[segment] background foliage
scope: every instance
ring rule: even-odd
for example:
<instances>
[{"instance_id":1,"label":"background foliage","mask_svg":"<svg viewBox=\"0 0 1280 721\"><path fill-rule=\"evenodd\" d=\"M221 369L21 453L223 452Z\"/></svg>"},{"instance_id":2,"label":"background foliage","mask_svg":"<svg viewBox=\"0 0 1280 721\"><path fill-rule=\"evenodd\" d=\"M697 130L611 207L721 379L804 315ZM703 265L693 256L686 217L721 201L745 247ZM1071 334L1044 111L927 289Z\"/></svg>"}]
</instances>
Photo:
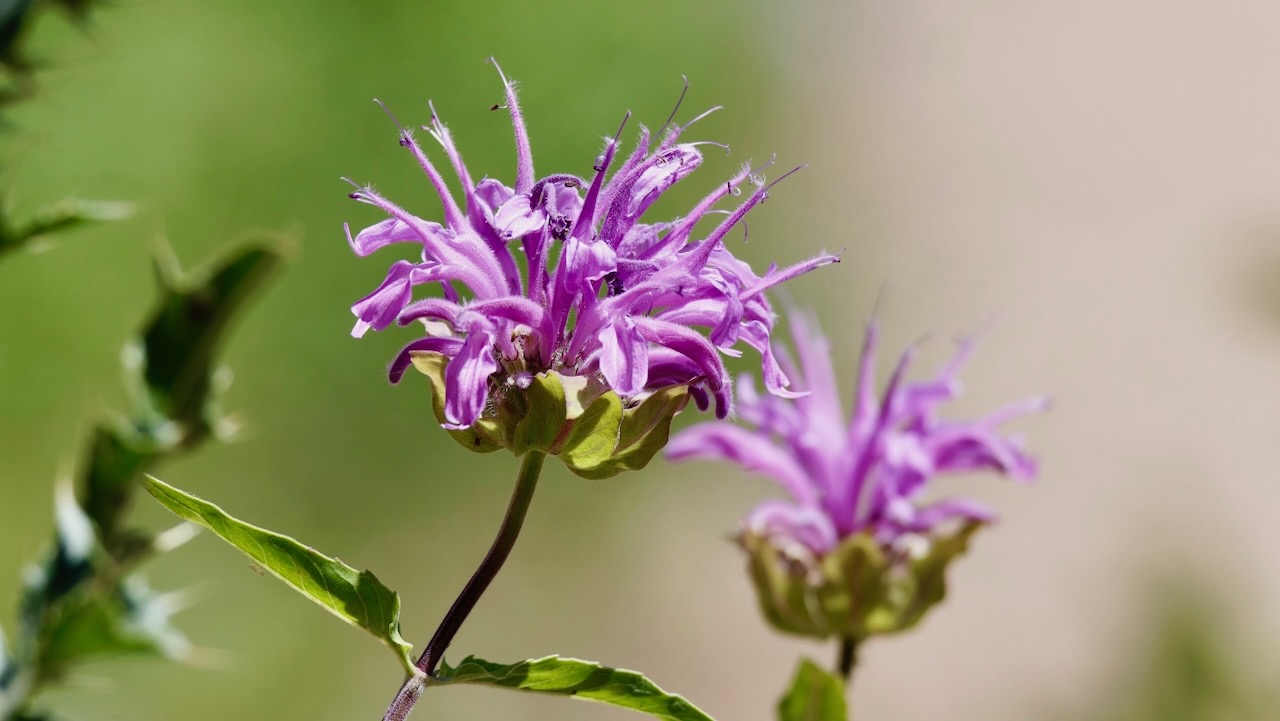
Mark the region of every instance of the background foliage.
<instances>
[{"instance_id":1,"label":"background foliage","mask_svg":"<svg viewBox=\"0 0 1280 721\"><path fill-rule=\"evenodd\" d=\"M539 168L584 171L624 110L659 125L687 75L693 83L685 113L724 103L696 134L732 144L668 201L681 206L750 157L812 163L752 217L746 256L756 263L848 247L845 264L793 286L797 302L816 305L850 365L857 332L879 285L891 281L887 343L972 327L993 310L1004 310L968 377L974 402L1048 389L1063 405L1032 431L1049 470L1036 490L988 487L1005 520L960 566L948 607L908 638L863 650L854 711L872 718L931 718L959 708L974 718L1019 720L1048 706L1075 718L1139 718L1159 702L1105 705L1118 668L1180 675L1144 650L1151 609L1179 593L1144 594L1144 566L1176 565L1180 574L1223 588L1231 612L1196 616L1193 625L1212 639L1243 618L1250 629L1218 665L1245 690L1280 636L1280 561L1268 509L1280 502L1266 462L1275 427L1274 396L1280 336L1238 288L1242 273L1274 255L1277 92L1261 83L1261 68L1274 67L1277 18L1264 2L1209 12L1183 2L1022 3L1014 10L983 3L812 3L793 11L765 2L650 3L278 2L120 2L96 17L87 36L54 19L35 27L33 55L46 62L39 99L12 109L0 165L19 211L72 195L138 202L135 219L83 231L49 252L7 256L0 271L0 573L0 599L16 599L22 565L39 556L52 531L51 488L105 408L124 408L118 352L154 297L148 246L164 235L186 261L202 260L252 228L300 236L294 263L236 330L224 358L237 375L225 403L249 423L243 443L210 447L165 468L166 479L377 573L404 596L404 635L420 645L487 545L516 469L505 455L473 457L434 428L422 381L390 389L380 371L405 337L389 332L351 341L347 306L379 281L386 262L352 258L340 229L374 217L345 198L344 174L429 213L430 195L372 98L383 98L404 122L424 120L432 97L476 173L509 176L513 151L488 55L521 82ZM802 652L824 661L830 651L774 636L757 617L740 558L721 536L768 486L720 469L656 466L645 475L591 484L549 466L518 551L455 644L456 653L508 660L557 653L643 670L719 718L767 718ZM286 706L294 717L356 718L381 713L400 671L379 647L305 603L210 539L152 565L156 587L193 586L203 600L177 620L197 644L228 651L217 671L137 662L90 668L52 702L75 718L219 718ZM599 706L457 687L427 700L441 717L607 719L632 716ZM1241 719L1274 717L1266 698L1238 709ZM168 525L162 510L141 508L143 522ZM1160 683L1135 682L1133 694L1154 694ZM1104 706L1074 703L1083 695L1102 695ZM742 674L773 681L742 686Z\"/></svg>"}]
</instances>

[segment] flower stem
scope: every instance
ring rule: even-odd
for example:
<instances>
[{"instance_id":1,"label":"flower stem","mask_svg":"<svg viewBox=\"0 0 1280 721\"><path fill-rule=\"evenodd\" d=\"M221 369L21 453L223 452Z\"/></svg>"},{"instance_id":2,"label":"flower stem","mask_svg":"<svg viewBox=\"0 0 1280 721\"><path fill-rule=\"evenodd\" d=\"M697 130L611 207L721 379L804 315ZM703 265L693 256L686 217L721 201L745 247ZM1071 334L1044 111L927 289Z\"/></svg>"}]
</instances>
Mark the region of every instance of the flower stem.
<instances>
[{"instance_id":1,"label":"flower stem","mask_svg":"<svg viewBox=\"0 0 1280 721\"><path fill-rule=\"evenodd\" d=\"M846 636L841 639L838 661L837 665L839 674L844 681L847 688L849 683L853 669L857 662L858 639L851 636Z\"/></svg>"},{"instance_id":2,"label":"flower stem","mask_svg":"<svg viewBox=\"0 0 1280 721\"><path fill-rule=\"evenodd\" d=\"M492 546L441 622L416 664L423 675L416 675L405 681L382 721L404 721L425 689L440 663L444 653L465 620L503 565L515 544L531 502L545 457L543 452L530 451L524 457L509 505Z\"/></svg>"}]
</instances>

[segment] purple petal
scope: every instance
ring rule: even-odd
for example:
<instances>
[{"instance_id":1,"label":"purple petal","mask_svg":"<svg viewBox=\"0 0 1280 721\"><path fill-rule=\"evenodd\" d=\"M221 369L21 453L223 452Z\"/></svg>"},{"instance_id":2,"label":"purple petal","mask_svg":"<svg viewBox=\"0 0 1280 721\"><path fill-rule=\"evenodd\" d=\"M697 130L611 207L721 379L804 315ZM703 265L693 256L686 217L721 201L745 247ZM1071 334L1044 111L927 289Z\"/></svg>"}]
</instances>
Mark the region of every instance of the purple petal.
<instances>
[{"instance_id":1,"label":"purple petal","mask_svg":"<svg viewBox=\"0 0 1280 721\"><path fill-rule=\"evenodd\" d=\"M819 509L808 506L799 506L777 500L763 502L750 512L742 523L748 531L756 535L769 538L776 546L789 541L802 545L814 555L821 556L836 547L839 542L837 531L827 516Z\"/></svg>"},{"instance_id":2,"label":"purple petal","mask_svg":"<svg viewBox=\"0 0 1280 721\"><path fill-rule=\"evenodd\" d=\"M429 298L410 304L402 310L396 320L401 325L407 325L418 320L428 319L441 320L451 325L456 325L456 316L463 310L458 304L441 298Z\"/></svg>"},{"instance_id":3,"label":"purple petal","mask_svg":"<svg viewBox=\"0 0 1280 721\"><path fill-rule=\"evenodd\" d=\"M475 188L475 195L486 205L489 214L496 214L499 208L506 202L513 197L514 191L497 180L487 178L480 181Z\"/></svg>"},{"instance_id":4,"label":"purple petal","mask_svg":"<svg viewBox=\"0 0 1280 721\"><path fill-rule=\"evenodd\" d=\"M920 532L931 532L938 526L953 520L960 520L984 523L993 523L997 518L996 514L984 505L968 499L960 498L949 498L921 508L916 513L914 519L915 531Z\"/></svg>"},{"instance_id":5,"label":"purple petal","mask_svg":"<svg viewBox=\"0 0 1280 721\"><path fill-rule=\"evenodd\" d=\"M514 192L521 193L529 192L532 188L534 181L534 169L529 140L527 130L519 106L513 82L509 81L494 58L488 59L498 71L504 85L506 105L510 115L516 143L517 159L517 178Z\"/></svg>"},{"instance_id":6,"label":"purple petal","mask_svg":"<svg viewBox=\"0 0 1280 721\"><path fill-rule=\"evenodd\" d=\"M539 231L546 225L547 215L543 207L533 207L529 194L519 194L506 201L499 209L494 218L494 228L504 238L518 238Z\"/></svg>"},{"instance_id":7,"label":"purple petal","mask_svg":"<svg viewBox=\"0 0 1280 721\"><path fill-rule=\"evenodd\" d=\"M412 298L412 290L411 275L417 267L412 263L401 260L393 264L382 284L373 292L352 306L351 311L358 319L351 333L353 337L360 337L371 328L381 330L389 326Z\"/></svg>"},{"instance_id":8,"label":"purple petal","mask_svg":"<svg viewBox=\"0 0 1280 721\"><path fill-rule=\"evenodd\" d=\"M349 225L344 224L349 245L358 256L367 256L379 249L391 244L411 242L423 245L420 230L397 218L389 218L359 232L353 239L350 234ZM443 229L438 225L423 221L422 225L431 232Z\"/></svg>"},{"instance_id":9,"label":"purple petal","mask_svg":"<svg viewBox=\"0 0 1280 721\"><path fill-rule=\"evenodd\" d=\"M447 420L443 427L456 430L469 427L480 417L488 397L488 377L497 370L498 365L493 352L493 330L491 324L486 328L479 322L470 328L465 341L445 369L445 416Z\"/></svg>"},{"instance_id":10,"label":"purple petal","mask_svg":"<svg viewBox=\"0 0 1280 721\"><path fill-rule=\"evenodd\" d=\"M697 365L705 375L706 381L717 400L716 417L724 418L728 415L731 403L731 393L726 371L714 346L698 333L686 327L650 318L636 317L634 321L639 332L645 340L670 349L687 357Z\"/></svg>"},{"instance_id":11,"label":"purple petal","mask_svg":"<svg viewBox=\"0 0 1280 721\"><path fill-rule=\"evenodd\" d=\"M670 441L666 449L667 456L672 460L701 459L727 461L737 464L745 470L768 476L777 482L799 503L810 506L817 506L817 489L804 468L782 448L741 427L725 422L710 422L697 425L680 432Z\"/></svg>"},{"instance_id":12,"label":"purple petal","mask_svg":"<svg viewBox=\"0 0 1280 721\"><path fill-rule=\"evenodd\" d=\"M605 327L599 334L601 345L600 368L610 386L619 394L625 397L637 395L645 388L649 376L647 344L637 330L633 321L625 317Z\"/></svg>"}]
</instances>

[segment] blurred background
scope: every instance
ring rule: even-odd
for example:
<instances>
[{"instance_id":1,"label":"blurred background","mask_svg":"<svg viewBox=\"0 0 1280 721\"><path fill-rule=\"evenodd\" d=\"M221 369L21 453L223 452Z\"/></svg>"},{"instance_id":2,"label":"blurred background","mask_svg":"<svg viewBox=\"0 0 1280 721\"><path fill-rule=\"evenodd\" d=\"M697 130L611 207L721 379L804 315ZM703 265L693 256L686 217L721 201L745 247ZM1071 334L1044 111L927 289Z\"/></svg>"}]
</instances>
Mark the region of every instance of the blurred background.
<instances>
[{"instance_id":1,"label":"blurred background","mask_svg":"<svg viewBox=\"0 0 1280 721\"><path fill-rule=\"evenodd\" d=\"M404 635L421 645L490 543L517 467L508 454L470 455L433 426L424 379L389 387L382 369L410 334L391 331L351 340L348 306L379 283L395 252L357 260L343 242L342 222L362 227L379 216L348 199L340 175L370 183L422 216L436 213L428 186L372 98L383 98L405 124L426 122L432 98L475 174L513 178L513 147L490 54L520 83L539 170L584 173L626 109L653 128L666 118L686 74L692 85L681 118L723 103L692 135L729 143L656 209L676 214L750 158L810 164L751 215L751 243L734 248L758 267L844 248L844 261L788 286L795 303L815 307L849 373L878 289L890 349L933 331L927 362L950 353L949 337L996 318L969 370L957 417L1043 391L1057 400L1051 414L1020 422L1045 469L1033 488L975 477L943 484L998 508L1003 519L954 570L951 598L914 633L866 646L852 696L857 719L1262 719L1280 716L1280 530L1274 456L1280 417L1280 83L1280 5L1267 1L1208 4L1178 0L807 2L494 3L151 0L120 3L99 14L88 37L51 17L37 29L35 47L48 63L39 97L16 110L4 141L5 185L20 208L74 195L139 202L138 217L59 238L57 248L0 262L0 475L0 599L15 599L22 567L41 553L51 533L52 482L75 462L92 419L123 405L118 352L153 302L149 249L164 237L190 267L251 229L282 231L296 238L294 260L239 324L224 355L237 377L226 403L248 423L243 442L214 446L160 469L160 477L375 573L404 596ZM776 636L758 617L738 552L725 540L744 512L775 489L726 467L656 463L646 471L592 484L549 465L516 553L451 648L504 662L556 652L638 669L724 720L767 719L800 653L829 664L835 649ZM179 619L196 644L226 651L214 670L128 660L88 668L49 702L72 719L377 718L397 688L400 670L384 649L249 568L245 558L208 535L149 567L157 587L194 587L201 600ZM418 713L425 718L624 719L631 713L564 700L457 687L427 695ZM171 519L145 503L140 518L161 527Z\"/></svg>"}]
</instances>

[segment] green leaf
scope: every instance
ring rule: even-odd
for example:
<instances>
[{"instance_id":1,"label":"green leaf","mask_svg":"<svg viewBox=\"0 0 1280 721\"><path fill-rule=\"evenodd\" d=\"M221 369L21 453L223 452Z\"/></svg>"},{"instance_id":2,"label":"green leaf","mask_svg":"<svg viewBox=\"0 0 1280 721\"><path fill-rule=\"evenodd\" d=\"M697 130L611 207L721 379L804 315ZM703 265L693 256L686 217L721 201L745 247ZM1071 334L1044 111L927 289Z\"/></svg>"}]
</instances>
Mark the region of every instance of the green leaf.
<instances>
[{"instance_id":1,"label":"green leaf","mask_svg":"<svg viewBox=\"0 0 1280 721\"><path fill-rule=\"evenodd\" d=\"M559 457L572 472L588 478L602 477L591 475L601 470L613 455L616 446L623 413L621 399L611 391L601 395L589 404L580 417L573 421L573 426L567 439L559 450Z\"/></svg>"},{"instance_id":2,"label":"green leaf","mask_svg":"<svg viewBox=\"0 0 1280 721\"><path fill-rule=\"evenodd\" d=\"M170 486L147 475L142 481L143 487L163 505L178 516L206 527L294 589L346 622L367 631L393 650L409 675L418 673L409 655L412 646L401 637L399 627L400 598L397 594L385 586L369 571L358 571L338 560L324 555L290 537L253 526L230 516L216 506Z\"/></svg>"},{"instance_id":3,"label":"green leaf","mask_svg":"<svg viewBox=\"0 0 1280 721\"><path fill-rule=\"evenodd\" d=\"M491 685L522 691L569 696L608 704L645 713L669 721L714 721L708 715L680 696L665 692L638 672L609 668L593 662L555 656L523 661L508 665L497 664L468 656L456 668L443 663L439 674L430 681L430 685L471 684Z\"/></svg>"},{"instance_id":4,"label":"green leaf","mask_svg":"<svg viewBox=\"0 0 1280 721\"><path fill-rule=\"evenodd\" d=\"M807 658L801 660L789 689L778 703L778 716L780 721L847 721L847 712L844 684L838 677L827 672Z\"/></svg>"}]
</instances>

